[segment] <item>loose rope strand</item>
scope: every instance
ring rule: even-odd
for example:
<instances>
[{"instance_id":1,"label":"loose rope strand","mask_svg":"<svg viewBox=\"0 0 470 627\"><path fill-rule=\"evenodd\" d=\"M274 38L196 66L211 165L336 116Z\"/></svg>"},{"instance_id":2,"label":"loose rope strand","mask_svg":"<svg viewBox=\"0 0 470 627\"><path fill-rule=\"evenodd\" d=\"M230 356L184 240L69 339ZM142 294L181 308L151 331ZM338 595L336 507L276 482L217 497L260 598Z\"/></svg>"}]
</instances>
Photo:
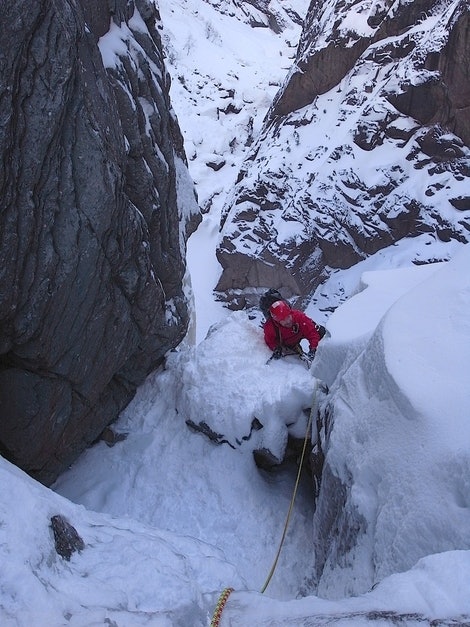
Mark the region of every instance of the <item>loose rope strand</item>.
<instances>
[{"instance_id":1,"label":"loose rope strand","mask_svg":"<svg viewBox=\"0 0 470 627\"><path fill-rule=\"evenodd\" d=\"M260 592L263 594L267 588L271 580L277 565L286 535L295 500L300 480L306 448L312 422L313 409L315 404L313 402L307 425L306 434L304 440L303 447L298 469L296 481L287 516L286 519L282 536L276 556L267 578ZM316 395L316 387L315 385L314 399Z\"/></svg>"}]
</instances>

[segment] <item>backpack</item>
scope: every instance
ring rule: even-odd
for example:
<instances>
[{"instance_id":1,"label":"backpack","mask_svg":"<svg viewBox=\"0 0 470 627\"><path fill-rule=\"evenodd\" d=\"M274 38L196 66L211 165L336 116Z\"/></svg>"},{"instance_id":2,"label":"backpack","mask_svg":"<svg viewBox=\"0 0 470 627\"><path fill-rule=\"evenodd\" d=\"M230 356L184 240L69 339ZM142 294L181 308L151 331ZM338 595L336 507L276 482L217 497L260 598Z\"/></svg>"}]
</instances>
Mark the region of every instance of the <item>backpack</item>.
<instances>
[{"instance_id":1,"label":"backpack","mask_svg":"<svg viewBox=\"0 0 470 627\"><path fill-rule=\"evenodd\" d=\"M269 311L272 304L277 301L282 301L290 305L286 299L285 300L277 289L270 288L260 297L259 306L266 320L268 320L271 316Z\"/></svg>"}]
</instances>

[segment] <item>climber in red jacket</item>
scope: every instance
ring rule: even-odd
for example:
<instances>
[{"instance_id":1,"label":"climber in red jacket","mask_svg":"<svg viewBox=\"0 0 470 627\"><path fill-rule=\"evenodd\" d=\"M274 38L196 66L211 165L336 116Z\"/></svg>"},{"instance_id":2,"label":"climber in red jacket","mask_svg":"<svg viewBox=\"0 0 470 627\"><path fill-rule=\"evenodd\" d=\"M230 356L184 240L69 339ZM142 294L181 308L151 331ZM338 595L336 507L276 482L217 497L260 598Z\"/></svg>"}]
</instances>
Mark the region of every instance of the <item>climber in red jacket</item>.
<instances>
[{"instance_id":1,"label":"climber in red jacket","mask_svg":"<svg viewBox=\"0 0 470 627\"><path fill-rule=\"evenodd\" d=\"M279 359L283 354L283 350L295 353L302 352L300 345L301 339L306 339L309 344L309 358L313 359L318 344L321 338L314 321L301 311L291 308L285 301L275 301L269 309L270 317L264 324L264 335L265 341L268 346L273 352L273 359Z\"/></svg>"}]
</instances>

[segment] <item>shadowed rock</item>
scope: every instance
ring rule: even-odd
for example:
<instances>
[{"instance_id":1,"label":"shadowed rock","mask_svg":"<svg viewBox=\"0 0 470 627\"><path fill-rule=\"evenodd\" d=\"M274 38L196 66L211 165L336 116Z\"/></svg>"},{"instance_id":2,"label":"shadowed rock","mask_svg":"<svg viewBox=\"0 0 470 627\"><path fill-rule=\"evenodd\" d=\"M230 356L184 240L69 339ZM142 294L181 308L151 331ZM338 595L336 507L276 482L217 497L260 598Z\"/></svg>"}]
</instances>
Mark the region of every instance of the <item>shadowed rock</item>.
<instances>
[{"instance_id":1,"label":"shadowed rock","mask_svg":"<svg viewBox=\"0 0 470 627\"><path fill-rule=\"evenodd\" d=\"M49 483L118 416L144 378L183 337L189 320L182 284L185 271L184 239L199 217L193 189L187 174L181 136L168 98L169 83L156 24L158 17L154 4L145 0L108 2L104 0L93 3L75 0L59 5L41 0L33 3L22 0L3 6L3 27L0 33L0 226L1 240L0 289L0 452L42 482ZM178 189L187 202L184 207L178 197Z\"/></svg>"}]
</instances>

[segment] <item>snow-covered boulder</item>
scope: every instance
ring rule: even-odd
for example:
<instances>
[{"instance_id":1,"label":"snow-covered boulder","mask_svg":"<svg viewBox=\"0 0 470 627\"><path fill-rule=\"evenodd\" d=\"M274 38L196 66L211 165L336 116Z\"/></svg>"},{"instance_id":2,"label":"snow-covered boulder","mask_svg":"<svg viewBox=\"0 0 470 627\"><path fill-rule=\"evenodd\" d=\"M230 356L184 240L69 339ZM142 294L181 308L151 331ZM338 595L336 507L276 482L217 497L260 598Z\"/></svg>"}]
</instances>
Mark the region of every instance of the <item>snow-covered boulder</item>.
<instances>
[{"instance_id":1,"label":"snow-covered boulder","mask_svg":"<svg viewBox=\"0 0 470 627\"><path fill-rule=\"evenodd\" d=\"M284 460L289 435L296 439L304 438L316 382L306 364L296 356L286 357L280 360L271 360L271 352L265 344L259 320L250 321L245 312L235 312L224 321L211 328L206 339L193 349L175 357L176 363L171 364L176 373L179 384L175 405L190 427L206 435L215 442L235 448L242 446L260 454L278 464Z\"/></svg>"}]
</instances>

